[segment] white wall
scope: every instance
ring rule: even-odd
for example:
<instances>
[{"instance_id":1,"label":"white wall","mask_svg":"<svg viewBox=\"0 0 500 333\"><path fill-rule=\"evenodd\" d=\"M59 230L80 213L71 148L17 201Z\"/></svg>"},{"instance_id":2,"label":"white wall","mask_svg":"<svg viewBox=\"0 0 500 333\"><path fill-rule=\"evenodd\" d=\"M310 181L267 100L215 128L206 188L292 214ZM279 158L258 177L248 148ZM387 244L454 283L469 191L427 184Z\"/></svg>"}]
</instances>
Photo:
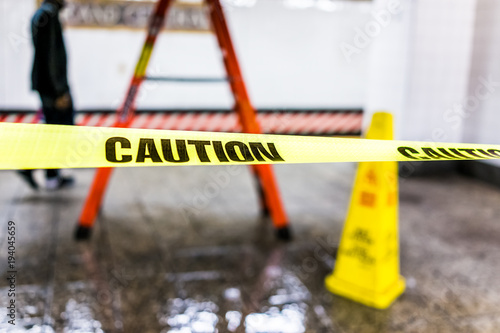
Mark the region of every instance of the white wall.
<instances>
[{"instance_id":1,"label":"white wall","mask_svg":"<svg viewBox=\"0 0 500 333\"><path fill-rule=\"evenodd\" d=\"M252 7L225 6L229 24L252 99L256 107L358 107L363 105L366 92L367 51L360 54L357 61L346 66L344 57L338 46L343 41L352 39L355 27L361 25L369 19L370 2L348 3L339 2L338 6L321 9L316 6L300 9L293 6L293 1L269 0L260 0ZM115 108L121 102L135 65L145 36L144 32L131 30L81 29L72 28L65 31L70 66L69 70L70 80L77 108ZM0 108L23 108L34 109L39 105L35 94L29 90L32 53L29 29L29 20L35 9L35 0L0 0L3 20L0 24L0 62L2 71L0 83ZM209 34L164 33L159 37L150 68L153 74L222 75L223 71L214 37ZM232 103L226 84L204 85L190 85L149 83L144 86L144 93L138 107L151 108L180 107L229 107Z\"/></svg>"},{"instance_id":2,"label":"white wall","mask_svg":"<svg viewBox=\"0 0 500 333\"><path fill-rule=\"evenodd\" d=\"M383 20L379 19L381 28L379 33L372 38L372 47L368 66L367 97L365 105L364 129L368 127L373 113L379 111L391 112L394 117L394 138L400 138L405 127L402 120L406 111L406 101L409 78L408 73L410 54L410 31L412 15L412 0L374 0L372 23L377 22L377 17L387 17ZM371 24L367 22L365 26Z\"/></svg>"},{"instance_id":3,"label":"white wall","mask_svg":"<svg viewBox=\"0 0 500 333\"><path fill-rule=\"evenodd\" d=\"M409 39L411 40L410 49L408 88L406 100L406 109L402 120L401 139L458 142L462 140L462 125L452 126L449 118L454 111L454 105L462 102L467 93L473 41L476 0L416 0L414 4L412 28Z\"/></svg>"},{"instance_id":4,"label":"white wall","mask_svg":"<svg viewBox=\"0 0 500 333\"><path fill-rule=\"evenodd\" d=\"M500 118L500 2L496 0L477 0L478 4L476 13L475 30L471 68L470 72L468 92L463 115L456 117L455 122L463 122L464 130L464 142L500 144L500 137L498 126ZM500 161L495 160L490 162L500 166Z\"/></svg>"},{"instance_id":5,"label":"white wall","mask_svg":"<svg viewBox=\"0 0 500 333\"><path fill-rule=\"evenodd\" d=\"M500 25L500 1L494 0L401 0L403 11L380 35L373 39L369 68L369 77L366 107L368 113L378 110L390 110L396 114L396 139L412 140L487 143L499 143L497 124L500 120ZM375 0L375 9L386 8L389 0ZM367 116L365 123L370 120Z\"/></svg>"},{"instance_id":6,"label":"white wall","mask_svg":"<svg viewBox=\"0 0 500 333\"><path fill-rule=\"evenodd\" d=\"M32 51L30 47L30 41L31 35L29 27L29 19L34 7L34 1L16 1L0 0L0 7L1 18L0 25L0 64L1 68L0 83L0 107L4 107L10 105L17 105L22 107L35 105L35 100L34 95L29 92L30 88L30 81L28 81L31 69L32 55Z\"/></svg>"}]
</instances>

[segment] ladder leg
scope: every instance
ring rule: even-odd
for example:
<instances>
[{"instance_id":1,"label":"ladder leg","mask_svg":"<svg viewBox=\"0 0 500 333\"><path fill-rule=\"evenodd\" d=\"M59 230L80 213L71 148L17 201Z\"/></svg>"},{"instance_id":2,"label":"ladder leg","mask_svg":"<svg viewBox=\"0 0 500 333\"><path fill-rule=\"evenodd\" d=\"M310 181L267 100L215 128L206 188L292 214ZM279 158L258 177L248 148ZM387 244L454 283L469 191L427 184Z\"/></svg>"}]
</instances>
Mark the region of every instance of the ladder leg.
<instances>
[{"instance_id":1,"label":"ladder leg","mask_svg":"<svg viewBox=\"0 0 500 333\"><path fill-rule=\"evenodd\" d=\"M262 194L266 209L269 211L278 238L284 240L291 240L291 235L290 230L288 225L288 221L280 195L271 165L255 165L254 167L258 177L260 180L260 185L262 189Z\"/></svg>"},{"instance_id":2,"label":"ladder leg","mask_svg":"<svg viewBox=\"0 0 500 333\"><path fill-rule=\"evenodd\" d=\"M219 0L208 0L210 16L223 57L225 67L231 88L235 101L235 110L237 111L243 131L249 133L261 133L260 127L257 121L255 110L252 105L246 88L233 44L230 35L224 13L220 4ZM264 208L263 212L269 212L277 232L278 239L290 239L290 232L288 226L288 222L279 193L278 188L271 165L254 165L252 169L258 181L259 194Z\"/></svg>"},{"instance_id":3,"label":"ladder leg","mask_svg":"<svg viewBox=\"0 0 500 333\"><path fill-rule=\"evenodd\" d=\"M140 87L143 81L156 40L158 34L165 22L165 16L173 0L159 0L156 5L148 26L148 33L145 41L132 79L122 107L117 112L117 120L114 127L128 127L132 121L135 108L135 101ZM112 172L113 168L99 168L96 172L92 185L83 208L75 234L75 238L80 240L89 238L96 217L101 205L104 194Z\"/></svg>"},{"instance_id":4,"label":"ladder leg","mask_svg":"<svg viewBox=\"0 0 500 333\"><path fill-rule=\"evenodd\" d=\"M113 168L99 168L96 172L93 182L85 203L79 219L79 223L75 232L75 239L80 240L88 239L90 237L92 228L101 205L106 188L113 170Z\"/></svg>"}]
</instances>

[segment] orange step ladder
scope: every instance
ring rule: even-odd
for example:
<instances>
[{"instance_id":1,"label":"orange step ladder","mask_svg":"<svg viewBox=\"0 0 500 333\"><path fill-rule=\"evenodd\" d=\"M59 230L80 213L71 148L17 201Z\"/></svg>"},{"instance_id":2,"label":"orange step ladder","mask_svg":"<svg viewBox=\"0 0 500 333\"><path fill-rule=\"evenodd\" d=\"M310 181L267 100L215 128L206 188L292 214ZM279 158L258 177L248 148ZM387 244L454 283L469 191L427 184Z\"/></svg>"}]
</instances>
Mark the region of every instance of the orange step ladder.
<instances>
[{"instance_id":1,"label":"orange step ladder","mask_svg":"<svg viewBox=\"0 0 500 333\"><path fill-rule=\"evenodd\" d=\"M228 80L235 102L234 108L237 113L244 133L261 133L260 125L257 121L256 112L250 101L227 25L224 13L219 0L206 0L209 10L210 19L223 55L223 60ZM117 112L118 117L114 125L116 127L129 127L133 119L136 98L143 81L148 79L155 80L170 80L166 78L150 78L146 77L146 71L158 34L164 26L167 12L171 6L173 0L159 0L149 22L147 36L124 102ZM271 165L253 165L251 168L255 177L260 197L260 202L263 215L271 217L278 238L287 240L291 237L287 219ZM79 219L78 225L74 237L79 240L89 238L95 220L101 205L113 168L98 168ZM197 82L203 81L210 82L210 79L201 79Z\"/></svg>"}]
</instances>

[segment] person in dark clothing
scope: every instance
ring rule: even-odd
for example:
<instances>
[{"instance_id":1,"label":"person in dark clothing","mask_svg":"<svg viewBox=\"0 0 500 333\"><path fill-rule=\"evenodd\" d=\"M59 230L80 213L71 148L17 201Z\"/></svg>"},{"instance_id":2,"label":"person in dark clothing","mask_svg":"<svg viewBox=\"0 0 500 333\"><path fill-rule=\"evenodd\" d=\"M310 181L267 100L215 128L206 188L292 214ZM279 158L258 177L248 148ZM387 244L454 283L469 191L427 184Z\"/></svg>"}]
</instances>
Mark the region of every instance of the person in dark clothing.
<instances>
[{"instance_id":1,"label":"person in dark clothing","mask_svg":"<svg viewBox=\"0 0 500 333\"><path fill-rule=\"evenodd\" d=\"M32 74L32 89L39 93L42 105L42 110L47 124L74 125L74 114L73 105L67 78L67 59L61 24L59 18L59 12L64 6L64 0L45 0L35 13L31 22L32 37L34 48L34 58ZM55 169L46 170L46 185L47 189L53 190L72 185L74 182L73 178L61 176L59 170ZM38 185L33 177L33 170L18 171L25 181L34 189L38 189Z\"/></svg>"}]
</instances>

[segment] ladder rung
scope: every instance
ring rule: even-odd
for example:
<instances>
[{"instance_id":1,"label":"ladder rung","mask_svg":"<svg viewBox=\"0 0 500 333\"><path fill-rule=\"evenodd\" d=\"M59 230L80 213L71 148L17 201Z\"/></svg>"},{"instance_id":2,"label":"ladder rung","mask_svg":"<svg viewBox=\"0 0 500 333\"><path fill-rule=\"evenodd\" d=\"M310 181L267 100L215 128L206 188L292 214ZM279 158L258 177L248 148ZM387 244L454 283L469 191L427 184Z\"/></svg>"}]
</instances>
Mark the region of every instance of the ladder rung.
<instances>
[{"instance_id":1,"label":"ladder rung","mask_svg":"<svg viewBox=\"0 0 500 333\"><path fill-rule=\"evenodd\" d=\"M228 78L224 77L220 78L200 77L173 77L169 76L159 77L153 77L147 76L144 80L153 81L173 82L190 83L206 83L227 82Z\"/></svg>"}]
</instances>

